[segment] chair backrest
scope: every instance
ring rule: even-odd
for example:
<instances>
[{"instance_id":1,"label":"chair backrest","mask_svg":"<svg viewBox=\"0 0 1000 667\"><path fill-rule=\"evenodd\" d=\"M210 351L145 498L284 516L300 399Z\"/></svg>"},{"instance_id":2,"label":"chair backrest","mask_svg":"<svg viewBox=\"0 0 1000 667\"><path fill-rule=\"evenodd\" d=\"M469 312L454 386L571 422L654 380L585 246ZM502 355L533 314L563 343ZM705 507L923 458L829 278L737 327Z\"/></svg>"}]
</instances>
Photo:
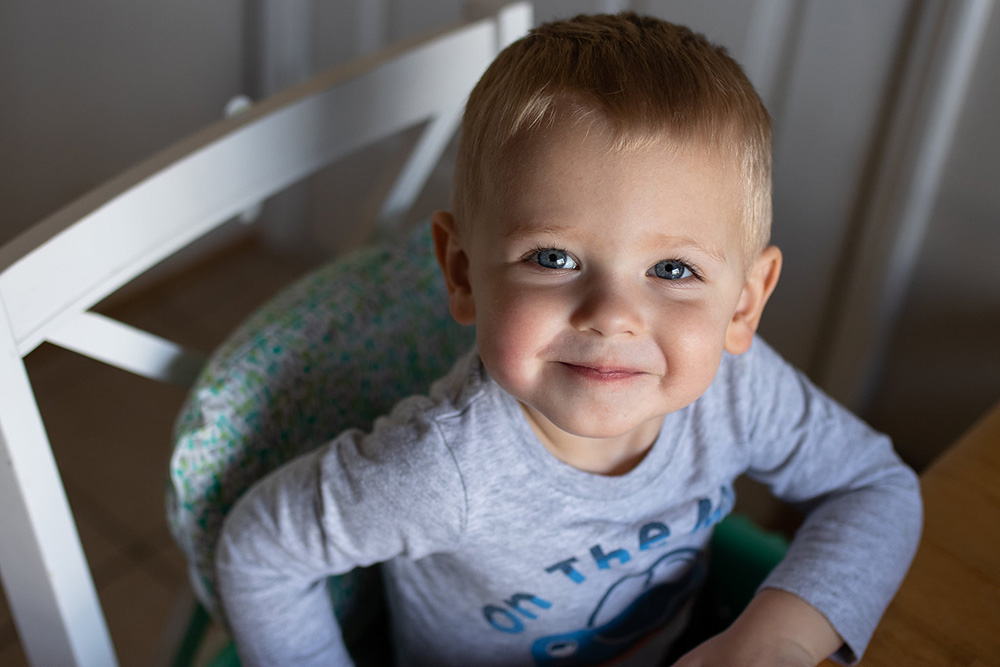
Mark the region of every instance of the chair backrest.
<instances>
[{"instance_id":1,"label":"chair backrest","mask_svg":"<svg viewBox=\"0 0 1000 667\"><path fill-rule=\"evenodd\" d=\"M32 228L0 250L0 480L0 573L26 655L33 664L110 665L117 661L22 358L46 340L148 377L188 386L196 377L203 360L171 343L89 311L92 306L156 264L254 204L359 147L426 121L428 125L381 210L383 219L390 222L411 205L458 122L466 95L498 50L525 31L531 22L531 7L523 3L506 8L497 15L446 30L427 39L410 42L321 75L252 107L249 111L205 129L135 167Z\"/></svg>"}]
</instances>

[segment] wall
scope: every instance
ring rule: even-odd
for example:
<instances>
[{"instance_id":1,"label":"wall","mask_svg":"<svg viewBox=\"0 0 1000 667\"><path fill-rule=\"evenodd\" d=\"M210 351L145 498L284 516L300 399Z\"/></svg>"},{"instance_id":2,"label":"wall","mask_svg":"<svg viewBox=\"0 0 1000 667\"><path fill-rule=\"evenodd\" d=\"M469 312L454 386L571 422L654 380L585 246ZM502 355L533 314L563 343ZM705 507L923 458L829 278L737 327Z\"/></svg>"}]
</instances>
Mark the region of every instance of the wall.
<instances>
[{"instance_id":1,"label":"wall","mask_svg":"<svg viewBox=\"0 0 1000 667\"><path fill-rule=\"evenodd\" d=\"M243 6L239 0L136 2L129 0L91 0L81 3L52 0L6 0L0 4L0 244L144 157L222 116L223 105L243 86Z\"/></svg>"},{"instance_id":2,"label":"wall","mask_svg":"<svg viewBox=\"0 0 1000 667\"><path fill-rule=\"evenodd\" d=\"M880 370L869 416L874 425L895 435L899 447L919 466L931 461L945 444L953 440L1000 398L1000 187L1000 137L995 120L1000 117L1000 11L991 14L986 40L974 71L934 204L924 241Z\"/></svg>"}]
</instances>

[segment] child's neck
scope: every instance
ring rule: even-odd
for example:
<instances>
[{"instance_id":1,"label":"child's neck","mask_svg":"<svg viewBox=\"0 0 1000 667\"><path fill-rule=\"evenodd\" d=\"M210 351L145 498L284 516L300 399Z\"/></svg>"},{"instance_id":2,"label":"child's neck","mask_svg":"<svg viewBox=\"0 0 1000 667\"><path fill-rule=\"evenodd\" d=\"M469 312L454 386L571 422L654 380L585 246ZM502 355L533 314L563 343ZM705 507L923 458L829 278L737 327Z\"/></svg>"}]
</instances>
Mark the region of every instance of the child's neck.
<instances>
[{"instance_id":1,"label":"child's neck","mask_svg":"<svg viewBox=\"0 0 1000 667\"><path fill-rule=\"evenodd\" d=\"M523 412L537 437L551 454L564 463L581 471L608 476L624 475L639 465L655 443L663 422L663 416L644 422L625 434L604 438L595 438L576 435L562 430L533 408L519 403Z\"/></svg>"}]
</instances>

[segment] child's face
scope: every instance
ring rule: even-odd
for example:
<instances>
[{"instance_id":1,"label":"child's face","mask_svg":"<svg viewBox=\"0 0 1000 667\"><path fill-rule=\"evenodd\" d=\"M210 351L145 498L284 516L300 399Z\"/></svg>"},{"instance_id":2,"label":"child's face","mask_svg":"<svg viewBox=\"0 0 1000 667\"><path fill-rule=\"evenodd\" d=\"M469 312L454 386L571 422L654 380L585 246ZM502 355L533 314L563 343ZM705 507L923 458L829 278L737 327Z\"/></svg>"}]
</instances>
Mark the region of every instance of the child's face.
<instances>
[{"instance_id":1,"label":"child's face","mask_svg":"<svg viewBox=\"0 0 1000 667\"><path fill-rule=\"evenodd\" d=\"M609 152L604 134L566 128L553 130L545 146L524 160L520 178L510 188L512 194L475 222L467 243L463 243L446 213L436 216L436 241L449 283L452 311L458 321L476 324L478 346L483 362L496 381L519 401L543 441L567 434L589 438L654 438L664 415L689 405L712 384L724 349L739 353L748 347L760 312L755 313L750 332L736 323L751 298L740 231L742 222L741 190L732 170L710 151L696 146L672 151L666 144L636 153Z\"/></svg>"}]
</instances>

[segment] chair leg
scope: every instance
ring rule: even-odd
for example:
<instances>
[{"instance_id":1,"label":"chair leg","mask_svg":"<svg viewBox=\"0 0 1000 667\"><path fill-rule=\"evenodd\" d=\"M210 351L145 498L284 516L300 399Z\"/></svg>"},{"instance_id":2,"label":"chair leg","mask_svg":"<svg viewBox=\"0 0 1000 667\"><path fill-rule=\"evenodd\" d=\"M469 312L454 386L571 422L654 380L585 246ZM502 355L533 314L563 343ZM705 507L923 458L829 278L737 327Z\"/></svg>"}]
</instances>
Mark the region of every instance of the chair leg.
<instances>
[{"instance_id":1,"label":"chair leg","mask_svg":"<svg viewBox=\"0 0 1000 667\"><path fill-rule=\"evenodd\" d=\"M198 648L205 635L206 631L211 620L206 610L200 605L198 605L192 618L190 626L183 639L173 667L187 667L192 664Z\"/></svg>"},{"instance_id":2,"label":"chair leg","mask_svg":"<svg viewBox=\"0 0 1000 667\"><path fill-rule=\"evenodd\" d=\"M164 654L168 658L161 664L173 667L191 667L211 622L211 616L189 591L178 604L177 618L173 624L177 628L169 632L162 642Z\"/></svg>"},{"instance_id":3,"label":"chair leg","mask_svg":"<svg viewBox=\"0 0 1000 667\"><path fill-rule=\"evenodd\" d=\"M226 646L217 653L207 665L207 667L241 667L240 663L234 642L229 642Z\"/></svg>"},{"instance_id":4,"label":"chair leg","mask_svg":"<svg viewBox=\"0 0 1000 667\"><path fill-rule=\"evenodd\" d=\"M163 654L169 657L161 663L164 667L195 667L197 658L209 641L217 642L218 638L211 640L209 631L214 621L207 611L188 590L185 594L185 599L178 603L178 617L177 630L169 633L160 644L164 646ZM229 640L220 648L213 648L214 654L198 663L207 667L241 667L234 642Z\"/></svg>"}]
</instances>

